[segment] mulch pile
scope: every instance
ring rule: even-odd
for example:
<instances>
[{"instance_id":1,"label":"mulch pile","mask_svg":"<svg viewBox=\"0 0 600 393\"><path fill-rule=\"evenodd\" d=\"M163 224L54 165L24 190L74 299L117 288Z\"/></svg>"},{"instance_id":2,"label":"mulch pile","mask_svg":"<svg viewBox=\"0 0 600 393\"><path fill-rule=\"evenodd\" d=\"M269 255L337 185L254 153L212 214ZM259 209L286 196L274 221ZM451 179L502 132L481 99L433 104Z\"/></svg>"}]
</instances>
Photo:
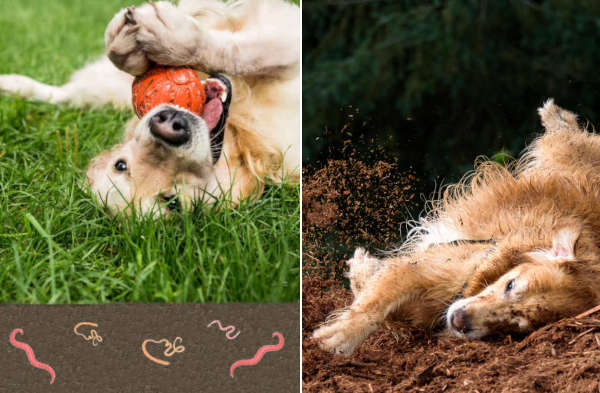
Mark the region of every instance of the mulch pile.
<instances>
[{"instance_id":1,"label":"mulch pile","mask_svg":"<svg viewBox=\"0 0 600 393\"><path fill-rule=\"evenodd\" d=\"M370 250L385 249L402 240L399 225L416 205L415 186L419 184L414 174L400 172L393 162L376 161L368 164L352 157L344 160L330 160L321 169L304 172L303 184L303 392L596 392L600 392L600 311L578 318L566 319L544 327L525 337L502 336L480 341L467 342L437 333L408 327L399 322L387 321L349 359L320 351L310 335L332 310L351 304L352 296L342 275L345 270L344 262L357 246L367 246Z\"/></svg>"}]
</instances>

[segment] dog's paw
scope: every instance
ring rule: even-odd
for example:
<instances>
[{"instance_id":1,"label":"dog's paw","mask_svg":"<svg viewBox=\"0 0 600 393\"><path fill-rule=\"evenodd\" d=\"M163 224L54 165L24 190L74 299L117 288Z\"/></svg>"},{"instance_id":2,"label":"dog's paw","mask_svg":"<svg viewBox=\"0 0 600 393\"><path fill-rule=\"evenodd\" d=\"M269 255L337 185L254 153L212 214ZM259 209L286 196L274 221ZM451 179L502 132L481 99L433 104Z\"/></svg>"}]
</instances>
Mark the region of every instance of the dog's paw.
<instances>
[{"instance_id":1,"label":"dog's paw","mask_svg":"<svg viewBox=\"0 0 600 393\"><path fill-rule=\"evenodd\" d=\"M560 130L579 130L579 126L577 120L577 116L573 113L560 107L554 103L554 99L548 99L542 107L538 108L538 114L539 114L543 125L548 132L552 132Z\"/></svg>"},{"instance_id":2,"label":"dog's paw","mask_svg":"<svg viewBox=\"0 0 600 393\"><path fill-rule=\"evenodd\" d=\"M355 297L357 297L367 283L379 269L381 265L380 260L372 256L363 248L357 248L352 258L346 262L350 270L345 275L350 281L350 286Z\"/></svg>"},{"instance_id":3,"label":"dog's paw","mask_svg":"<svg viewBox=\"0 0 600 393\"><path fill-rule=\"evenodd\" d=\"M347 266L351 269L355 268L359 268L366 265L372 267L373 264L378 264L379 260L371 255L368 251L361 247L360 247L355 250L352 258L346 261Z\"/></svg>"},{"instance_id":4,"label":"dog's paw","mask_svg":"<svg viewBox=\"0 0 600 393\"><path fill-rule=\"evenodd\" d=\"M62 89L58 87L43 84L23 75L9 74L5 75L0 75L0 93L16 95L21 98L32 99L57 103L63 102L67 97L67 93Z\"/></svg>"},{"instance_id":5,"label":"dog's paw","mask_svg":"<svg viewBox=\"0 0 600 393\"><path fill-rule=\"evenodd\" d=\"M348 261L348 263L353 260L359 260L361 261L369 257L369 254L367 250L361 247L360 247L355 250L355 251L352 259Z\"/></svg>"},{"instance_id":6,"label":"dog's paw","mask_svg":"<svg viewBox=\"0 0 600 393\"><path fill-rule=\"evenodd\" d=\"M105 34L105 44L108 56L115 66L120 69L133 75L141 75L150 67L151 63L137 40L137 34L140 29L140 26L137 21L137 11L135 7L129 7L120 11L111 21L107 27Z\"/></svg>"},{"instance_id":7,"label":"dog's paw","mask_svg":"<svg viewBox=\"0 0 600 393\"><path fill-rule=\"evenodd\" d=\"M195 61L197 47L199 46L203 33L192 17L183 13L172 4L168 2L157 2L140 8L136 16L140 27L136 37L138 43L149 59L159 64L175 66L187 65Z\"/></svg>"},{"instance_id":8,"label":"dog's paw","mask_svg":"<svg viewBox=\"0 0 600 393\"><path fill-rule=\"evenodd\" d=\"M11 74L4 75L0 75L0 92L11 94L16 94L23 97L27 97L31 95L30 89L27 89L28 85L27 83L23 83L24 79L26 81L28 78L19 75Z\"/></svg>"},{"instance_id":9,"label":"dog's paw","mask_svg":"<svg viewBox=\"0 0 600 393\"><path fill-rule=\"evenodd\" d=\"M184 14L170 2L161 2L145 4L139 7L130 7L120 11L108 25L105 35L105 43L109 59L119 68L133 75L139 75L146 71L153 62L163 65L174 66L188 65L193 63L200 30L191 17Z\"/></svg>"},{"instance_id":10,"label":"dog's paw","mask_svg":"<svg viewBox=\"0 0 600 393\"><path fill-rule=\"evenodd\" d=\"M346 356L350 356L354 351L375 328L369 324L366 316L349 313L343 313L325 325L319 328L313 332L313 338L317 340L320 348L326 351Z\"/></svg>"}]
</instances>

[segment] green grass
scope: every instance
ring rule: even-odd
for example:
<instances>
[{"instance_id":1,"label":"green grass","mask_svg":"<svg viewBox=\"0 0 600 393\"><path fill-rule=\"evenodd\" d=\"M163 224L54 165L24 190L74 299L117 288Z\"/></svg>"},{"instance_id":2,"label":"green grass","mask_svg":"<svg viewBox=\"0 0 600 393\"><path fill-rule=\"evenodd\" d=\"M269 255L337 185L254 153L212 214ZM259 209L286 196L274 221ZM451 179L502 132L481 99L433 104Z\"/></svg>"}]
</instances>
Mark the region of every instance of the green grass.
<instances>
[{"instance_id":1,"label":"green grass","mask_svg":"<svg viewBox=\"0 0 600 393\"><path fill-rule=\"evenodd\" d=\"M298 301L299 294L299 186L271 185L261 200L244 202L236 209L205 208L204 212L183 213L166 220L110 218L91 196L84 182L84 169L91 157L120 140L123 125L133 113L106 108L92 110L63 107L0 96L0 301L27 303L87 303L131 301L166 302ZM103 31L110 18L123 6L131 5L131 1L109 0L5 0L0 15L0 34L3 38L0 48L0 73L23 73L47 83L63 84L72 72L103 52Z\"/></svg>"}]
</instances>

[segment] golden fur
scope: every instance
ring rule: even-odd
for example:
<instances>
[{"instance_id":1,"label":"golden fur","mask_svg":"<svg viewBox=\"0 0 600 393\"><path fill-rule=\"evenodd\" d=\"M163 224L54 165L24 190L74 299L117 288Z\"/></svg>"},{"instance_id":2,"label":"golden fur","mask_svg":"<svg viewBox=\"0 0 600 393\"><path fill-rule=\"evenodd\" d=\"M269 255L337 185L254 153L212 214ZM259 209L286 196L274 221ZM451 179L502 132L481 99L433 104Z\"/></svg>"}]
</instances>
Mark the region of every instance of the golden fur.
<instances>
[{"instance_id":1,"label":"golden fur","mask_svg":"<svg viewBox=\"0 0 600 393\"><path fill-rule=\"evenodd\" d=\"M445 324L450 333L466 339L477 339L494 332L526 332L562 317L574 315L600 303L600 137L580 129L574 114L560 108L550 99L539 111L546 132L529 146L521 160L506 167L490 162L481 163L459 183L446 189L439 200L432 202L430 211L411 232L407 241L393 258L377 260L360 248L349 262L351 285L356 299L347 309L337 311L314 335L323 349L348 355L391 313L413 324L429 328Z\"/></svg>"},{"instance_id":2,"label":"golden fur","mask_svg":"<svg viewBox=\"0 0 600 393\"><path fill-rule=\"evenodd\" d=\"M133 119L128 123L122 143L92 159L87 171L87 179L93 191L113 212L134 209L159 215L175 197L179 206L188 207L194 201L228 200L234 204L242 198L260 195L267 181L299 182L300 168L300 8L282 0L223 1L219 0L180 0L177 6L167 1L153 2L121 10L108 24L105 34L107 56L75 73L65 86L48 86L21 75L0 75L0 90L39 100L78 105L96 105L108 103L123 107L130 107L133 76L142 74L153 64L194 67L203 79L216 72L225 75L232 83L231 101L221 155L215 163L211 160L212 136L201 117L196 116L189 146L174 147L150 135L150 120L158 111L170 108L183 109L167 104L152 110L141 119ZM116 170L117 161L126 162L127 171Z\"/></svg>"}]
</instances>

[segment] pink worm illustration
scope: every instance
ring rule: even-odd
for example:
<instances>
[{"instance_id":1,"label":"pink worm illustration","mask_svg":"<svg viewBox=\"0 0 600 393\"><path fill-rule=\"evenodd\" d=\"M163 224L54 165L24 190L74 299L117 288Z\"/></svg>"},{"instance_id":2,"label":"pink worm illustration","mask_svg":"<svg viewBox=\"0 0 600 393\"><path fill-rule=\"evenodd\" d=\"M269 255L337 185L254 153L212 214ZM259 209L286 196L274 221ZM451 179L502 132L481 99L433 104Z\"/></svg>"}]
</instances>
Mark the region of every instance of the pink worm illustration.
<instances>
[{"instance_id":1,"label":"pink worm illustration","mask_svg":"<svg viewBox=\"0 0 600 393\"><path fill-rule=\"evenodd\" d=\"M266 352L278 351L282 349L284 345L284 338L282 334L278 332L273 332L272 337L278 336L279 343L275 345L265 345L259 348L254 357L250 359L239 360L232 364L230 368L230 375L233 379L235 369L240 366L251 366L255 365L260 362L262 358Z\"/></svg>"},{"instance_id":2,"label":"pink worm illustration","mask_svg":"<svg viewBox=\"0 0 600 393\"><path fill-rule=\"evenodd\" d=\"M230 336L235 330L235 326L231 325L227 326L224 328L222 327L221 322L220 320L213 320L212 322L207 325L207 327L209 327L215 323L217 323L218 326L221 331L226 331L226 338L229 340L235 339L242 332L238 331L234 336L230 337Z\"/></svg>"},{"instance_id":3,"label":"pink worm illustration","mask_svg":"<svg viewBox=\"0 0 600 393\"><path fill-rule=\"evenodd\" d=\"M55 379L55 372L52 367L44 363L39 362L35 357L33 350L29 345L23 342L17 341L15 337L17 332L22 335L24 334L23 329L17 328L12 331L9 338L10 343L16 348L21 349L26 353L29 363L34 367L47 371L51 376L51 385Z\"/></svg>"}]
</instances>

